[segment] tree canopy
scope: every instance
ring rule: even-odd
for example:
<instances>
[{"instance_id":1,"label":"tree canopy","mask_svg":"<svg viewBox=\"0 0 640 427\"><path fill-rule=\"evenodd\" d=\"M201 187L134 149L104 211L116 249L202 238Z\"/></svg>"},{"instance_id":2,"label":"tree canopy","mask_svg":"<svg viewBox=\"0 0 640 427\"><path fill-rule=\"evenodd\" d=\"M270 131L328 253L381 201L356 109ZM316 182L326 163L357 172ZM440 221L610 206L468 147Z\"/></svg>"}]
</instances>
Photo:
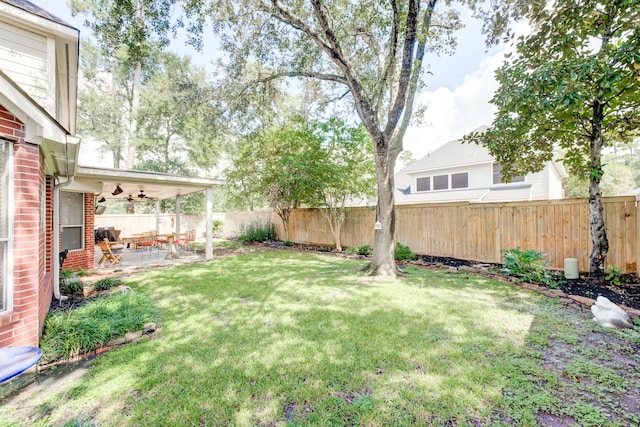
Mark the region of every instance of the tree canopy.
<instances>
[{"instance_id":1,"label":"tree canopy","mask_svg":"<svg viewBox=\"0 0 640 427\"><path fill-rule=\"evenodd\" d=\"M563 161L574 173L589 180L589 204L593 250L590 259L590 280L601 281L604 275L604 263L608 249L603 217L600 184L604 173L601 156L603 147L632 138L640 123L640 27L640 1L633 0L557 0L550 6L526 15L533 25L533 32L517 41L515 54L495 73L500 86L491 102L497 106L498 110L490 130L480 135L471 135L466 139L485 144L503 167L503 174L507 177L540 170L553 157L554 149L560 147L563 151Z\"/></svg>"}]
</instances>

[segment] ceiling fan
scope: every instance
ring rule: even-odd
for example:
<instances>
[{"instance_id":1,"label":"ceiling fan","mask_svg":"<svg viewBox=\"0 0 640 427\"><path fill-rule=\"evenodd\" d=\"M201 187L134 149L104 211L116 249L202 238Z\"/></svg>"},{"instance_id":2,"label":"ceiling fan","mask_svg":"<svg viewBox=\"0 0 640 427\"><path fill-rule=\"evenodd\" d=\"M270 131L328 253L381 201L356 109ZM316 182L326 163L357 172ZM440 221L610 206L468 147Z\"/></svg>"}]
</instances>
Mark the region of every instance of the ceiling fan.
<instances>
[{"instance_id":1,"label":"ceiling fan","mask_svg":"<svg viewBox=\"0 0 640 427\"><path fill-rule=\"evenodd\" d=\"M144 193L142 189L141 188L140 192L137 197L140 198L145 198L147 197Z\"/></svg>"},{"instance_id":2,"label":"ceiling fan","mask_svg":"<svg viewBox=\"0 0 640 427\"><path fill-rule=\"evenodd\" d=\"M129 202L133 202L134 200L131 194L130 194L128 198L126 200Z\"/></svg>"}]
</instances>

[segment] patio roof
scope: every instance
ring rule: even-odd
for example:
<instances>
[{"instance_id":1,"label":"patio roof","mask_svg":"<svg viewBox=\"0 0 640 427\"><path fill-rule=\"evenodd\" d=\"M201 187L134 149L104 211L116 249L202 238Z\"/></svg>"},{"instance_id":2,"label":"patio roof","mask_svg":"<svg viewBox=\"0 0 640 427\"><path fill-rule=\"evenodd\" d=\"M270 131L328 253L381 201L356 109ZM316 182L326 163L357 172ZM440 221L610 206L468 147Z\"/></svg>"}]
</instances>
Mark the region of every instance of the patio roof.
<instances>
[{"instance_id":1,"label":"patio roof","mask_svg":"<svg viewBox=\"0 0 640 427\"><path fill-rule=\"evenodd\" d=\"M78 166L74 182L64 190L85 192L109 199L126 199L130 196L137 199L141 191L145 194L147 200L160 200L174 198L178 196L204 191L209 188L223 184L223 181L217 179L192 177L153 172L120 169L89 167ZM112 194L118 185L123 191L115 195Z\"/></svg>"}]
</instances>

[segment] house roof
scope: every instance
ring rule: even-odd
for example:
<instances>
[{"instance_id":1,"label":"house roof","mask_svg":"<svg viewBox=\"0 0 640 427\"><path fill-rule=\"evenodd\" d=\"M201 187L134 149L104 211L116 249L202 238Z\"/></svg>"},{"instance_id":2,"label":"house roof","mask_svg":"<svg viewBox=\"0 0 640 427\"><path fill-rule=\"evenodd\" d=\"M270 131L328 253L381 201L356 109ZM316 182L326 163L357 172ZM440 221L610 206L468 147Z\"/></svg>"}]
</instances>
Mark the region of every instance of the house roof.
<instances>
[{"instance_id":1,"label":"house roof","mask_svg":"<svg viewBox=\"0 0 640 427\"><path fill-rule=\"evenodd\" d=\"M27 133L24 138L29 142L40 145L45 161L45 172L52 175L69 176L75 173L80 139L71 134L38 103L1 70L0 71L0 103L21 121L26 124Z\"/></svg>"},{"instance_id":2,"label":"house roof","mask_svg":"<svg viewBox=\"0 0 640 427\"><path fill-rule=\"evenodd\" d=\"M66 190L90 193L109 199L126 199L130 196L137 200L141 191L145 194L147 199L156 199L160 200L174 198L180 195L184 195L203 191L214 186L224 184L221 180L209 178L192 177L153 172L120 169L89 167L79 166L74 182ZM116 195L111 194L118 185L123 191Z\"/></svg>"},{"instance_id":3,"label":"house roof","mask_svg":"<svg viewBox=\"0 0 640 427\"><path fill-rule=\"evenodd\" d=\"M67 27L77 30L77 29L63 20L57 17L49 12L34 4L26 0L0 0L2 2L23 10L33 14L37 16Z\"/></svg>"},{"instance_id":4,"label":"house roof","mask_svg":"<svg viewBox=\"0 0 640 427\"><path fill-rule=\"evenodd\" d=\"M459 139L449 142L413 163L401 171L409 175L415 173L446 168L463 166L475 164L491 163L496 162L487 149L483 146L474 144L462 144ZM475 130L474 132L484 131L487 127L482 127Z\"/></svg>"}]
</instances>

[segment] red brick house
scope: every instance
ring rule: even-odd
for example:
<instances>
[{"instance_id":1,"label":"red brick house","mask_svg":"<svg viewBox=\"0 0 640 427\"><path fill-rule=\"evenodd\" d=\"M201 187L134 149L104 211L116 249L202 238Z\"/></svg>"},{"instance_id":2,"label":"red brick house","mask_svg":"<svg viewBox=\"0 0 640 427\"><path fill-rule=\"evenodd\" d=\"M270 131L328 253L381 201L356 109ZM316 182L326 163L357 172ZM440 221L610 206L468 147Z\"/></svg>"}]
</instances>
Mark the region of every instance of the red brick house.
<instances>
[{"instance_id":1,"label":"red brick house","mask_svg":"<svg viewBox=\"0 0 640 427\"><path fill-rule=\"evenodd\" d=\"M60 188L75 173L79 141L75 134L79 31L29 2L21 0L0 0L0 111L0 347L38 344L40 332L53 295L58 256L54 223L57 219L56 208L59 203ZM93 204L93 197L85 197L88 203Z\"/></svg>"}]
</instances>

